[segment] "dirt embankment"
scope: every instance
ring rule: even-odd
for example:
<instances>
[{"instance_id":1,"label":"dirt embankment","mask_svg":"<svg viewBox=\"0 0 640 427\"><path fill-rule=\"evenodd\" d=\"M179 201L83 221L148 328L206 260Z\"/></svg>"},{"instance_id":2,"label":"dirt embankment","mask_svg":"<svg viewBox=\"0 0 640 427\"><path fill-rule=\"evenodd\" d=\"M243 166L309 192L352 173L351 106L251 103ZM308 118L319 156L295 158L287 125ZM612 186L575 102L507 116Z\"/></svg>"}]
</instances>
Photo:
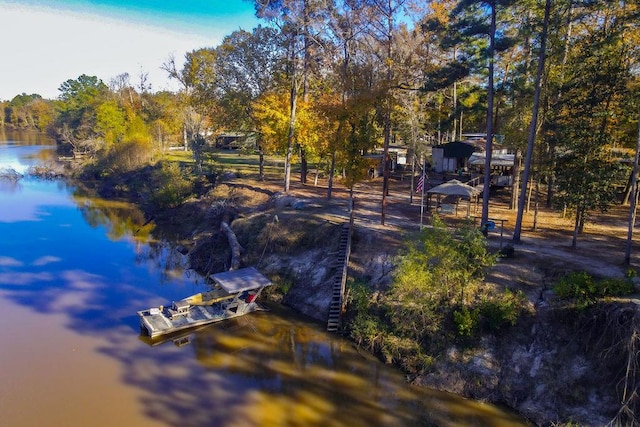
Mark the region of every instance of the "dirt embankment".
<instances>
[{"instance_id":1,"label":"dirt embankment","mask_svg":"<svg viewBox=\"0 0 640 427\"><path fill-rule=\"evenodd\" d=\"M532 232L533 212L525 214L522 243L515 245L515 257L503 259L490 271L486 281L499 289L521 290L528 296L529 312L516 326L497 335L486 335L474 348L451 347L437 361L431 373L412 379L416 383L480 399L509 405L539 425L573 422L582 425L604 425L614 418L626 393L628 397L639 383L637 377L625 377L628 336L640 322L640 304L632 298L604 303L582 320L577 313L562 309L550 288L560 276L570 271L586 271L597 277L623 277L629 268L637 271L640 266L639 248L634 244L631 266L622 265L626 232L626 207L617 207L607 214L592 217L578 243L578 249L570 249L572 221L553 211L540 211L537 217L538 230ZM281 193L281 182L258 182L233 178L220 185L206 197L189 203L163 219L178 225L194 267L203 272L219 271L227 268L230 252L219 227L223 217L229 221L242 247L242 263L254 265L287 288L284 303L322 322L326 321L340 224L348 220L348 193L339 187L328 201L325 187L295 184L288 194ZM386 202L385 225L381 225L382 200L379 182L360 184L355 190L355 225L349 275L367 281L374 290L384 291L390 282L394 257L401 246L404 234L419 230L421 221L427 225L430 213L414 195L412 204L408 182L395 181ZM496 251L510 242L515 216L497 194L490 206L490 215L499 226L489 234L489 242ZM474 215L476 207L463 202L459 207L459 216L447 215L444 220L454 227L468 210Z\"/></svg>"}]
</instances>

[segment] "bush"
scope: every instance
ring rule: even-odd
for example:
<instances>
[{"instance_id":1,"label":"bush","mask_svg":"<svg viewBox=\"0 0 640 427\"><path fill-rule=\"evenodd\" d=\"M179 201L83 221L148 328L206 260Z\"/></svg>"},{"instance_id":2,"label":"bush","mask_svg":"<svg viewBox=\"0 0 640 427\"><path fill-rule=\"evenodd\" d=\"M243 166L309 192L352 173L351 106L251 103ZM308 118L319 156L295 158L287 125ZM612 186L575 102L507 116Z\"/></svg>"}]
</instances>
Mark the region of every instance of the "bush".
<instances>
[{"instance_id":1,"label":"bush","mask_svg":"<svg viewBox=\"0 0 640 427\"><path fill-rule=\"evenodd\" d=\"M376 311L371 299L372 295L371 291L365 283L358 281L349 281L347 284L347 293L348 297L347 302L349 315L351 316L351 320L348 324L349 333L352 339L359 345L366 345L370 350L374 350L380 339L384 334L385 328L380 317L376 315Z\"/></svg>"},{"instance_id":2,"label":"bush","mask_svg":"<svg viewBox=\"0 0 640 427\"><path fill-rule=\"evenodd\" d=\"M388 335L382 340L381 349L381 353L386 363L394 363L398 364L407 372L414 374L422 374L433 362L433 358L424 352L419 343L407 338L402 338L392 335Z\"/></svg>"},{"instance_id":3,"label":"bush","mask_svg":"<svg viewBox=\"0 0 640 427\"><path fill-rule=\"evenodd\" d=\"M152 173L152 178L150 199L151 203L160 208L170 208L178 206L184 202L192 193L192 182L184 176L178 164L171 162L164 162Z\"/></svg>"},{"instance_id":4,"label":"bush","mask_svg":"<svg viewBox=\"0 0 640 427\"><path fill-rule=\"evenodd\" d=\"M633 282L628 278L608 278L604 279L597 283L598 292L601 297L613 296L617 296L628 295L634 293L634 289Z\"/></svg>"},{"instance_id":5,"label":"bush","mask_svg":"<svg viewBox=\"0 0 640 427\"><path fill-rule=\"evenodd\" d=\"M565 300L572 300L578 308L584 308L596 302L598 298L626 295L630 294L634 292L633 284L630 277L622 278L608 278L597 281L586 272L573 272L564 276L558 281L554 287L554 291L559 298Z\"/></svg>"},{"instance_id":6,"label":"bush","mask_svg":"<svg viewBox=\"0 0 640 427\"><path fill-rule=\"evenodd\" d=\"M480 315L478 309L469 310L467 307L462 307L461 309L453 312L453 319L456 326L458 335L464 337L469 337L473 335L477 329L479 324Z\"/></svg>"},{"instance_id":7,"label":"bush","mask_svg":"<svg viewBox=\"0 0 640 427\"><path fill-rule=\"evenodd\" d=\"M101 154L99 162L99 169L120 173L132 171L149 163L152 158L152 152L151 145L148 141L142 140L132 141L124 141L113 145Z\"/></svg>"},{"instance_id":8,"label":"bush","mask_svg":"<svg viewBox=\"0 0 640 427\"><path fill-rule=\"evenodd\" d=\"M410 337L419 342L429 342L432 347L436 347L445 340L447 334L452 334L449 322L455 308L465 306L476 298L477 284L481 282L487 268L495 262L496 256L488 252L486 241L478 229L469 224L452 231L448 230L439 218L434 218L431 228L425 228L414 242L410 244L405 254L399 257L388 299L385 303L393 334L403 337ZM470 312L459 311L454 320L458 328L457 333L464 335L472 332L473 324Z\"/></svg>"},{"instance_id":9,"label":"bush","mask_svg":"<svg viewBox=\"0 0 640 427\"><path fill-rule=\"evenodd\" d=\"M577 299L584 300L589 299L595 295L596 291L596 285L592 277L585 272L572 272L562 277L557 283L554 288L554 290L558 297L562 299Z\"/></svg>"},{"instance_id":10,"label":"bush","mask_svg":"<svg viewBox=\"0 0 640 427\"><path fill-rule=\"evenodd\" d=\"M497 330L507 325L514 326L524 308L526 299L525 295L520 291L513 292L507 288L504 293L491 299L484 300L480 305L479 310L482 318L490 330Z\"/></svg>"}]
</instances>

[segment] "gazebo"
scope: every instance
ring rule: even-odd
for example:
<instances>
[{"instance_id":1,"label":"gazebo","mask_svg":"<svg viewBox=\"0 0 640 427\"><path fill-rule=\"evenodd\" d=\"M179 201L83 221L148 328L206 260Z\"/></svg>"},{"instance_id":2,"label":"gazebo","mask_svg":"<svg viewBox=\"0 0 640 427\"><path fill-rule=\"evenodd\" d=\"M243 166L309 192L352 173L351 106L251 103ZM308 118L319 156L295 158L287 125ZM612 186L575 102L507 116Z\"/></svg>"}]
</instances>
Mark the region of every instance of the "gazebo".
<instances>
[{"instance_id":1,"label":"gazebo","mask_svg":"<svg viewBox=\"0 0 640 427\"><path fill-rule=\"evenodd\" d=\"M458 180L454 179L436 186L428 190L429 198L428 208L430 205L430 198L431 194L437 194L437 204L436 209L444 213L457 213L458 199L455 204L440 204L440 195L451 196L457 196L457 199L462 198L466 198L468 202L467 216L470 214L470 205L472 197L477 202L477 197L481 192L480 190L472 186L466 184Z\"/></svg>"}]
</instances>

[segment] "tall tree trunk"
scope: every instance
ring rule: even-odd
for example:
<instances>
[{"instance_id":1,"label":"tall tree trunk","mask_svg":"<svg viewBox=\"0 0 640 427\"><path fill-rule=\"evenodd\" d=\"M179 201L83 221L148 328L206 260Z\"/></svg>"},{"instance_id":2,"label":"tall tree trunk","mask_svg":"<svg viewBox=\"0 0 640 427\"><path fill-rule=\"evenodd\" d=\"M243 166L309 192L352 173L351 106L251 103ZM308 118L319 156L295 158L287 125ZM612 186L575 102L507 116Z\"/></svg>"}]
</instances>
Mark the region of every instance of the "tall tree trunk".
<instances>
[{"instance_id":1,"label":"tall tree trunk","mask_svg":"<svg viewBox=\"0 0 640 427\"><path fill-rule=\"evenodd\" d=\"M386 208L389 189L389 182L390 174L388 158L389 156L389 149L391 134L391 101L389 98L384 108L384 133L383 156L383 183L382 192L381 215L381 224L385 225ZM391 4L391 0L389 0L389 14L387 18L387 66L387 73L386 77L387 91L387 96L390 97L392 76L393 71L391 67L393 32L393 16Z\"/></svg>"},{"instance_id":2,"label":"tall tree trunk","mask_svg":"<svg viewBox=\"0 0 640 427\"><path fill-rule=\"evenodd\" d=\"M629 177L623 193L623 198L622 205L627 205L631 202L630 201L632 190L632 184L634 171L633 170L629 173Z\"/></svg>"},{"instance_id":3,"label":"tall tree trunk","mask_svg":"<svg viewBox=\"0 0 640 427\"><path fill-rule=\"evenodd\" d=\"M388 114L385 118L384 130L383 161L383 179L382 196L381 219L381 224L384 225L385 223L387 200L387 198L389 191L389 180L390 176L389 163L389 151L390 137L391 119Z\"/></svg>"},{"instance_id":4,"label":"tall tree trunk","mask_svg":"<svg viewBox=\"0 0 640 427\"><path fill-rule=\"evenodd\" d=\"M453 119L452 128L453 130L451 140L452 142L456 141L457 135L457 103L458 105L457 96L457 83L455 80L453 83L452 103L453 115ZM456 62L456 46L453 46L453 61Z\"/></svg>"},{"instance_id":5,"label":"tall tree trunk","mask_svg":"<svg viewBox=\"0 0 640 427\"><path fill-rule=\"evenodd\" d=\"M523 215L525 206L527 189L530 172L537 127L542 79L545 64L546 54L546 45L551 4L551 0L546 0L544 14L543 27L541 36L540 51L538 57L538 65L536 74L533 109L528 138L520 197L519 197L517 214L513 237L513 242L520 242Z\"/></svg>"},{"instance_id":6,"label":"tall tree trunk","mask_svg":"<svg viewBox=\"0 0 640 427\"><path fill-rule=\"evenodd\" d=\"M183 125L183 136L183 143L184 151L186 152L188 149L188 139L186 123L184 124Z\"/></svg>"},{"instance_id":7,"label":"tall tree trunk","mask_svg":"<svg viewBox=\"0 0 640 427\"><path fill-rule=\"evenodd\" d=\"M294 139L297 99L297 84L295 74L295 68L293 72L290 95L290 116L287 143L287 148L285 160L284 192L288 192L290 188L291 170L291 162Z\"/></svg>"},{"instance_id":8,"label":"tall tree trunk","mask_svg":"<svg viewBox=\"0 0 640 427\"><path fill-rule=\"evenodd\" d=\"M630 202L628 229L625 251L624 264L626 265L630 265L633 230L635 225L636 215L636 209L638 198L638 174L640 150L640 121L639 119L638 130L638 135L636 141L635 151L632 175L631 192L632 196Z\"/></svg>"},{"instance_id":9,"label":"tall tree trunk","mask_svg":"<svg viewBox=\"0 0 640 427\"><path fill-rule=\"evenodd\" d=\"M489 218L489 203L491 180L491 166L493 138L493 114L494 92L494 74L496 19L496 8L495 4L491 4L491 14L490 43L488 52L489 60L488 93L487 104L487 133L485 151L485 169L484 174L483 197L481 220L481 228L484 228Z\"/></svg>"},{"instance_id":10,"label":"tall tree trunk","mask_svg":"<svg viewBox=\"0 0 640 427\"><path fill-rule=\"evenodd\" d=\"M303 46L304 50L303 55L302 84L302 99L304 103L308 103L309 93L309 79L311 55L310 51L311 43L311 39L309 36L309 0L304 0L303 35ZM300 164L301 168L300 173L300 181L303 185L307 182L308 166L306 154L304 147L300 147L299 151L300 155Z\"/></svg>"},{"instance_id":11,"label":"tall tree trunk","mask_svg":"<svg viewBox=\"0 0 640 427\"><path fill-rule=\"evenodd\" d=\"M574 225L574 229L572 238L572 242L571 247L574 249L578 248L577 247L577 239L579 232L580 226L581 220L582 222L581 215L582 209L579 203L576 208Z\"/></svg>"},{"instance_id":12,"label":"tall tree trunk","mask_svg":"<svg viewBox=\"0 0 640 427\"><path fill-rule=\"evenodd\" d=\"M306 184L307 180L308 170L308 163L305 149L301 146L299 149L300 162L301 172L300 177L300 181L302 184Z\"/></svg>"},{"instance_id":13,"label":"tall tree trunk","mask_svg":"<svg viewBox=\"0 0 640 427\"><path fill-rule=\"evenodd\" d=\"M264 180L264 153L261 146L259 146L259 180Z\"/></svg>"},{"instance_id":14,"label":"tall tree trunk","mask_svg":"<svg viewBox=\"0 0 640 427\"><path fill-rule=\"evenodd\" d=\"M537 231L537 223L539 208L540 175L539 171L535 177L535 184L534 207L534 214L532 228L533 231Z\"/></svg>"},{"instance_id":15,"label":"tall tree trunk","mask_svg":"<svg viewBox=\"0 0 640 427\"><path fill-rule=\"evenodd\" d=\"M332 152L330 169L328 178L327 199L331 199L332 197L332 192L334 175L336 159L337 154L335 150Z\"/></svg>"},{"instance_id":16,"label":"tall tree trunk","mask_svg":"<svg viewBox=\"0 0 640 427\"><path fill-rule=\"evenodd\" d=\"M511 196L510 209L517 209L517 204L518 198L517 194L520 187L520 177L521 157L521 153L519 149L517 149L514 158L514 165L512 173L512 181Z\"/></svg>"},{"instance_id":17,"label":"tall tree trunk","mask_svg":"<svg viewBox=\"0 0 640 427\"><path fill-rule=\"evenodd\" d=\"M569 0L567 19L567 30L566 37L564 41L563 57L561 63L560 81L563 85L566 66L568 59L571 42L573 25L572 19L573 13L573 7L574 0ZM549 170L547 181L547 198L546 203L549 208L552 206L553 195L554 191L554 184L555 178L554 174L555 166L556 139L553 138L549 147L549 161L552 166ZM557 95L555 104L558 104L562 100L563 94L561 89Z\"/></svg>"}]
</instances>

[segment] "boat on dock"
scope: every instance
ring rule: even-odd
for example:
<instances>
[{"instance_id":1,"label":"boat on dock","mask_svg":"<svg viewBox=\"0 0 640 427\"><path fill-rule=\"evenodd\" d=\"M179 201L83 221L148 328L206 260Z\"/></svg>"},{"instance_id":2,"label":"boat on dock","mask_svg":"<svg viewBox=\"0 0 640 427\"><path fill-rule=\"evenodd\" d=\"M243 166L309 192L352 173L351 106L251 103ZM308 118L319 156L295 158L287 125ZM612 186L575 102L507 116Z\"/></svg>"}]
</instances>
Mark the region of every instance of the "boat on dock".
<instances>
[{"instance_id":1,"label":"boat on dock","mask_svg":"<svg viewBox=\"0 0 640 427\"><path fill-rule=\"evenodd\" d=\"M153 338L241 316L256 311L263 310L256 300L265 287L273 284L253 267L246 268L210 275L215 285L210 291L199 293L174 302L169 306L154 307L137 312L140 322L141 332Z\"/></svg>"}]
</instances>

